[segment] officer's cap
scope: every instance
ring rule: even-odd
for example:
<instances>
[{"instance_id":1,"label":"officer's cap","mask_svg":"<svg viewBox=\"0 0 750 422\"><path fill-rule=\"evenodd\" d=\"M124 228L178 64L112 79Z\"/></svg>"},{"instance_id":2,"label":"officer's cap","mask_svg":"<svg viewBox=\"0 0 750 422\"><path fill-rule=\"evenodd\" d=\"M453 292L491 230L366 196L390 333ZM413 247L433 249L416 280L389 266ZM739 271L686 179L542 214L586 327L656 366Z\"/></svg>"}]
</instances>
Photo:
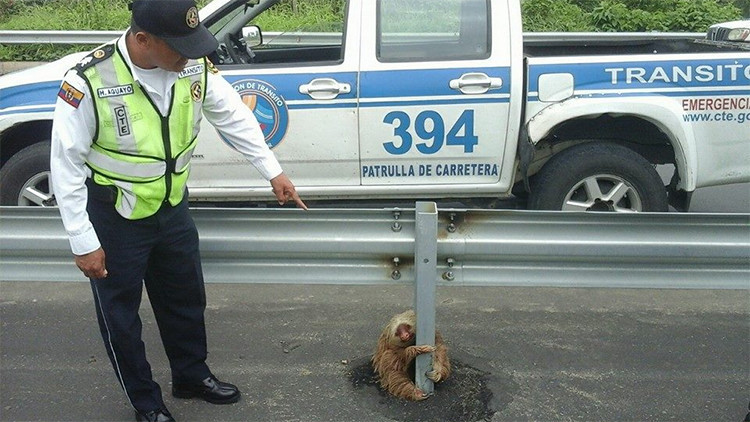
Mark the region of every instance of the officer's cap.
<instances>
[{"instance_id":1,"label":"officer's cap","mask_svg":"<svg viewBox=\"0 0 750 422\"><path fill-rule=\"evenodd\" d=\"M218 43L215 38L199 20L198 11L194 0L135 0L129 6L134 21L141 29L162 39L172 48L186 58L194 59L206 56L217 49Z\"/></svg>"}]
</instances>

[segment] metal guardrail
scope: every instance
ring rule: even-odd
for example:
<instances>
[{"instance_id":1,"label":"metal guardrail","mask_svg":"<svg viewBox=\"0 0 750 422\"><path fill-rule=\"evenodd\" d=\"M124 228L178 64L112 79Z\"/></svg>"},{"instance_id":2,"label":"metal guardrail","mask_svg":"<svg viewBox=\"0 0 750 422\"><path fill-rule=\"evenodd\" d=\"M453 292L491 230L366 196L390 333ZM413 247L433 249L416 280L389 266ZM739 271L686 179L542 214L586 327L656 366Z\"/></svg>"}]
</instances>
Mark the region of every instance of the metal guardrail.
<instances>
[{"instance_id":1,"label":"metal guardrail","mask_svg":"<svg viewBox=\"0 0 750 422\"><path fill-rule=\"evenodd\" d=\"M69 44L73 45L82 44L102 44L120 36L123 31L90 31L76 30L70 31L48 30L0 30L0 44Z\"/></svg>"},{"instance_id":2,"label":"metal guardrail","mask_svg":"<svg viewBox=\"0 0 750 422\"><path fill-rule=\"evenodd\" d=\"M0 30L0 44L69 44L73 45L82 44L103 44L119 37L124 31L102 31L74 30L70 31L54 30ZM291 44L304 45L341 44L341 33L294 33L264 32L264 42L269 43L277 42L287 45Z\"/></svg>"},{"instance_id":3,"label":"metal guardrail","mask_svg":"<svg viewBox=\"0 0 750 422\"><path fill-rule=\"evenodd\" d=\"M437 281L443 285L480 286L517 286L747 289L750 285L750 214L647 214L571 213L506 210L440 210L437 217ZM307 212L294 209L228 209L196 208L192 212L200 233L204 272L207 281L238 283L371 284L410 283L418 277L414 260L416 223L415 210L314 209ZM0 281L44 280L53 281L86 281L72 262L67 239L57 210L44 208L0 207Z\"/></svg>"},{"instance_id":4,"label":"metal guardrail","mask_svg":"<svg viewBox=\"0 0 750 422\"><path fill-rule=\"evenodd\" d=\"M0 44L102 44L120 36L123 31L70 31L48 30L0 30ZM706 33L681 33L643 32L621 33L559 32L526 32L523 40L530 42L590 42L594 41L607 42L624 42L642 40L661 40L695 38L705 38ZM263 32L264 40L272 40L286 45L293 44L303 45L308 44L321 44L340 43L341 34L331 33L293 33Z\"/></svg>"}]
</instances>

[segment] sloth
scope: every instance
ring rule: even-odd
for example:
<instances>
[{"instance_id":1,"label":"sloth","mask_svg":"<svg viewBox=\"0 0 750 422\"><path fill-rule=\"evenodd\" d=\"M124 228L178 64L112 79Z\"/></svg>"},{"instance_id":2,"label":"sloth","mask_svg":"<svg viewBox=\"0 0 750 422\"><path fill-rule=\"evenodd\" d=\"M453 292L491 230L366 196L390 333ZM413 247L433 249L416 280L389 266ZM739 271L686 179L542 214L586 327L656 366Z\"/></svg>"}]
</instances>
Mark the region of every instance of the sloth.
<instances>
[{"instance_id":1,"label":"sloth","mask_svg":"<svg viewBox=\"0 0 750 422\"><path fill-rule=\"evenodd\" d=\"M383 330L379 338L376 351L372 359L373 368L378 376L380 386L389 393L397 397L415 401L426 399L428 396L414 384L415 370L414 361L417 355L425 353L433 353L433 369L425 375L435 383L445 380L450 375L451 369L446 347L440 333L436 331L435 336L435 346L425 345L415 345L416 339L416 313L412 310L408 310L394 316Z\"/></svg>"}]
</instances>

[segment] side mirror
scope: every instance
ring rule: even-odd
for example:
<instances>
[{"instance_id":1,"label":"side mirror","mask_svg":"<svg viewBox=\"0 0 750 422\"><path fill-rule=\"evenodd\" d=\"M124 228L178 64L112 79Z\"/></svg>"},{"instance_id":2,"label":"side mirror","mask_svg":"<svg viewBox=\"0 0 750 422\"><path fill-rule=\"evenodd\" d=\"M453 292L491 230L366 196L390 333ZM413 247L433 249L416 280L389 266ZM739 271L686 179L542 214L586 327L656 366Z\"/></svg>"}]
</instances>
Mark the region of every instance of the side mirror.
<instances>
[{"instance_id":1,"label":"side mirror","mask_svg":"<svg viewBox=\"0 0 750 422\"><path fill-rule=\"evenodd\" d=\"M242 29L242 36L246 44L249 48L257 47L263 43L263 39L261 30L259 26L255 25L244 27Z\"/></svg>"}]
</instances>

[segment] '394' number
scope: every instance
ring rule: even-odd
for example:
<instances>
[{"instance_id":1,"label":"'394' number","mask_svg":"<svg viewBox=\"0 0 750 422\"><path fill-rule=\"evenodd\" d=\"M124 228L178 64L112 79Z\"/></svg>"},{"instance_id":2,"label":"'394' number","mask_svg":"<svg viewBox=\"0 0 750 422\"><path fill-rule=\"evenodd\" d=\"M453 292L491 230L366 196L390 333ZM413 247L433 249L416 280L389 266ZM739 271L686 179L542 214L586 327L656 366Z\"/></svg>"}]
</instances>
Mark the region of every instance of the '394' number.
<instances>
[{"instance_id":1,"label":"'394' number","mask_svg":"<svg viewBox=\"0 0 750 422\"><path fill-rule=\"evenodd\" d=\"M429 142L416 142L416 149L423 154L433 154L437 152L445 145L463 146L465 154L473 152L474 146L478 144L478 138L474 133L474 110L468 110L464 111L446 134L446 127L440 114L432 110L425 110L418 114L414 122L414 131L420 140ZM389 141L382 144L388 153L395 155L407 154L414 144L413 137L409 130L411 126L411 120L408 114L402 111L392 111L385 116L383 122L391 125L395 123L394 136L400 138L400 142Z\"/></svg>"}]
</instances>

